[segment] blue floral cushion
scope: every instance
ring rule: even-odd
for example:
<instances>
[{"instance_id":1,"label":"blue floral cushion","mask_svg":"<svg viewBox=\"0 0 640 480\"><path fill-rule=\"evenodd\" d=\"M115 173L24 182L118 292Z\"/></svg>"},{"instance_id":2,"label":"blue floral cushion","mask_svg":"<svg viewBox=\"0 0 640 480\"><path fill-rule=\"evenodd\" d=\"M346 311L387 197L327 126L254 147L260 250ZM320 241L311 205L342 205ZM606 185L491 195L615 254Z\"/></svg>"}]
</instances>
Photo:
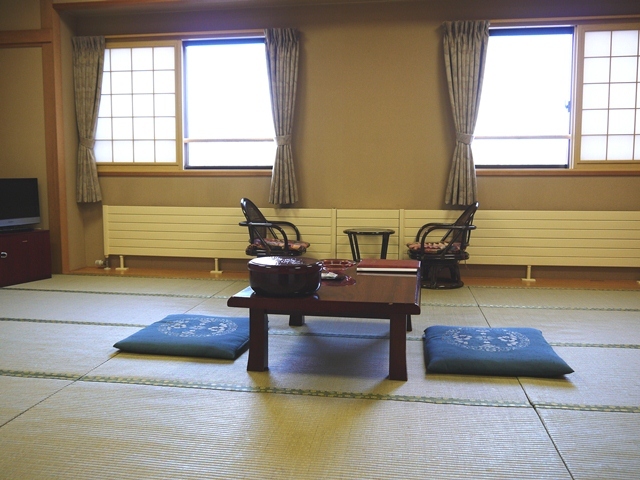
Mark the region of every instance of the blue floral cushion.
<instances>
[{"instance_id":1,"label":"blue floral cushion","mask_svg":"<svg viewBox=\"0 0 640 480\"><path fill-rule=\"evenodd\" d=\"M236 359L248 348L249 338L249 320L245 317L221 317L185 314L170 315L159 321L152 324L124 339L114 344L114 347L126 352L152 354L232 359Z\"/></svg>"},{"instance_id":2,"label":"blue floral cushion","mask_svg":"<svg viewBox=\"0 0 640 480\"><path fill-rule=\"evenodd\" d=\"M540 330L529 328L507 328L432 326L424 331L424 349L427 372L436 373L483 375L542 377L558 377L575 371L559 357L544 338Z\"/></svg>"}]
</instances>

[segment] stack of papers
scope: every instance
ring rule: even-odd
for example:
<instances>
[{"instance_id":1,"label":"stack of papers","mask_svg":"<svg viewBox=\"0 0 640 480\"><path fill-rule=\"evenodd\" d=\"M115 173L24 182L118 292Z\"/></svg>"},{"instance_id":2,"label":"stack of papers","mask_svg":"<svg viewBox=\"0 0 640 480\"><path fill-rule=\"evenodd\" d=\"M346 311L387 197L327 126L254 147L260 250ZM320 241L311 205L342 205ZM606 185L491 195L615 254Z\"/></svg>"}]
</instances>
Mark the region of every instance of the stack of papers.
<instances>
[{"instance_id":1,"label":"stack of papers","mask_svg":"<svg viewBox=\"0 0 640 480\"><path fill-rule=\"evenodd\" d=\"M387 274L391 273L408 274L414 275L420 267L420 262L416 260L398 260L376 259L363 259L358 263L357 270L358 273L383 273Z\"/></svg>"}]
</instances>

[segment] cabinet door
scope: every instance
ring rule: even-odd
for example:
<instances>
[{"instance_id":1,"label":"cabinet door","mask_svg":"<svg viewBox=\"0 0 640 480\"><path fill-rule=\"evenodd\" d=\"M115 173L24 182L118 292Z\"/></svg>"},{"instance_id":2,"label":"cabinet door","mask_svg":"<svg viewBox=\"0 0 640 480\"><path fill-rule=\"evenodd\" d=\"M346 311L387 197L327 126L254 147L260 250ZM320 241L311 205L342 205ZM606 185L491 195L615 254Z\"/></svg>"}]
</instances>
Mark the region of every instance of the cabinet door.
<instances>
[{"instance_id":1,"label":"cabinet door","mask_svg":"<svg viewBox=\"0 0 640 480\"><path fill-rule=\"evenodd\" d=\"M23 232L0 234L0 287L22 283L51 277L51 256L49 234L48 230L36 230L29 232Z\"/></svg>"},{"instance_id":2,"label":"cabinet door","mask_svg":"<svg viewBox=\"0 0 640 480\"><path fill-rule=\"evenodd\" d=\"M0 236L0 286L4 286L26 282L29 276L28 270L24 264L24 258L27 246L27 239L21 235L13 234Z\"/></svg>"},{"instance_id":3,"label":"cabinet door","mask_svg":"<svg viewBox=\"0 0 640 480\"><path fill-rule=\"evenodd\" d=\"M25 268L27 271L27 281L31 281L43 279L51 277L51 256L49 230L38 230L29 233L27 245L23 244L27 248L25 262Z\"/></svg>"}]
</instances>

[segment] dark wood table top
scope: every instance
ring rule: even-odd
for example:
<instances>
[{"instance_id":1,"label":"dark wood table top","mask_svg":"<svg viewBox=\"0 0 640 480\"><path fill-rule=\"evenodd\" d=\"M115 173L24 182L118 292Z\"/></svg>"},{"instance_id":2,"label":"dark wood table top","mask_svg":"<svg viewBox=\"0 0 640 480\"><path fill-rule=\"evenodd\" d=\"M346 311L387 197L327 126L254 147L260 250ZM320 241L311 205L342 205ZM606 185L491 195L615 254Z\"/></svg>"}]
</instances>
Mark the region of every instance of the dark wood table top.
<instances>
[{"instance_id":1,"label":"dark wood table top","mask_svg":"<svg viewBox=\"0 0 640 480\"><path fill-rule=\"evenodd\" d=\"M342 233L349 234L374 235L390 234L394 234L396 230L385 228L377 228L363 227L361 228L353 228L345 229Z\"/></svg>"},{"instance_id":2,"label":"dark wood table top","mask_svg":"<svg viewBox=\"0 0 640 480\"><path fill-rule=\"evenodd\" d=\"M314 295L303 297L270 297L257 295L249 286L228 299L227 306L234 307L257 308L273 313L285 313L296 312L323 315L336 315L371 318L388 318L392 314L416 315L420 313L420 304L421 292L418 270L414 274L387 274L359 273L353 276L355 283L348 285L332 285L330 281L323 281L322 286Z\"/></svg>"}]
</instances>

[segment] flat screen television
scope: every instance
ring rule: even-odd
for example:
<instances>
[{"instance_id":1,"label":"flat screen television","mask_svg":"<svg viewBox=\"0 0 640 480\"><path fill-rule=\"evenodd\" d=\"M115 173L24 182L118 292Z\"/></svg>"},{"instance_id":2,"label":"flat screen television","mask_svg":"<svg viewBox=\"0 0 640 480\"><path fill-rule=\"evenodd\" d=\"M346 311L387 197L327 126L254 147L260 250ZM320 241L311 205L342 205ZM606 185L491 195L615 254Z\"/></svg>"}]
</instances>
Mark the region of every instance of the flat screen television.
<instances>
[{"instance_id":1,"label":"flat screen television","mask_svg":"<svg viewBox=\"0 0 640 480\"><path fill-rule=\"evenodd\" d=\"M32 228L41 222L38 186L38 180L35 178L0 178L0 230L24 230Z\"/></svg>"}]
</instances>

